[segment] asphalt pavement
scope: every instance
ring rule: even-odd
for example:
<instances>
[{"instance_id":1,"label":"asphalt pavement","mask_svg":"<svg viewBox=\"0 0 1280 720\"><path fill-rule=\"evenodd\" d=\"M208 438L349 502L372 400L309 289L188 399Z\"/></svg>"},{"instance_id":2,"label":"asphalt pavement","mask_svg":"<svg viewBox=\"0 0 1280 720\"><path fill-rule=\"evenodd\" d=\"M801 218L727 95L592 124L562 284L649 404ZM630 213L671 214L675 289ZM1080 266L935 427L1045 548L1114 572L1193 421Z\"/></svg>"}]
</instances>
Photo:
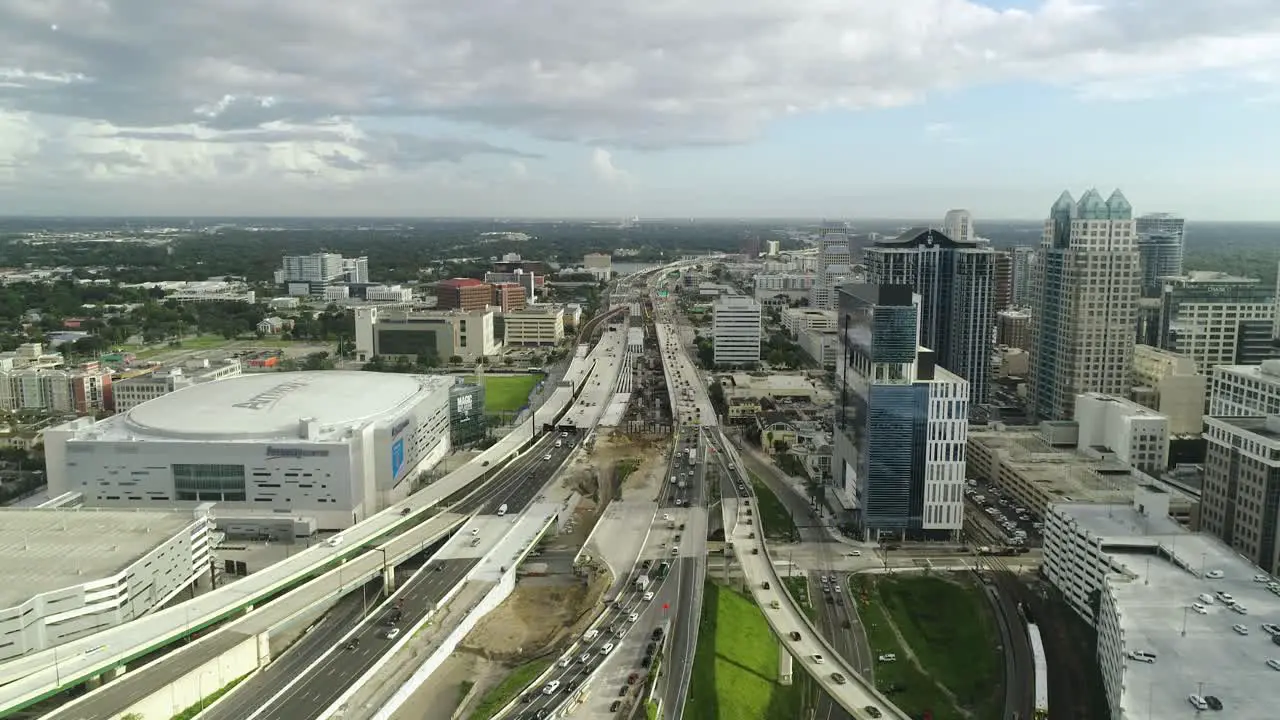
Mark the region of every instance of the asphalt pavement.
<instances>
[{"instance_id":1,"label":"asphalt pavement","mask_svg":"<svg viewBox=\"0 0 1280 720\"><path fill-rule=\"evenodd\" d=\"M669 669L666 686L663 690L664 717L673 720L680 720L691 679L691 672L697 643L706 568L706 532L704 523L702 529L690 528L691 532L685 535L681 558L673 569L676 579L674 611L669 634L666 665ZM707 503L707 444L699 442L701 434L697 429L682 431L672 465L680 465L680 451L691 447L696 449L696 482L691 482L681 497L689 506L705 507Z\"/></svg>"}]
</instances>

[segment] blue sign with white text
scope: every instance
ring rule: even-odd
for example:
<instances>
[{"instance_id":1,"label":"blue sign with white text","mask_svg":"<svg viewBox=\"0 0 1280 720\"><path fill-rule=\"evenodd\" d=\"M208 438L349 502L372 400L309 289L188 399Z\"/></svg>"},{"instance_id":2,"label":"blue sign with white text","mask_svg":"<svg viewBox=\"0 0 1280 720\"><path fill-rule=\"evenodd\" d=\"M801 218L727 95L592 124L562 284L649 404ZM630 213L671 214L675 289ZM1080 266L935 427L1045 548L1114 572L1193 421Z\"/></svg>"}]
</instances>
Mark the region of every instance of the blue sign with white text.
<instances>
[{"instance_id":1,"label":"blue sign with white text","mask_svg":"<svg viewBox=\"0 0 1280 720\"><path fill-rule=\"evenodd\" d=\"M391 461L393 478L397 479L399 478L405 462L404 439L402 438L394 440L391 449Z\"/></svg>"}]
</instances>

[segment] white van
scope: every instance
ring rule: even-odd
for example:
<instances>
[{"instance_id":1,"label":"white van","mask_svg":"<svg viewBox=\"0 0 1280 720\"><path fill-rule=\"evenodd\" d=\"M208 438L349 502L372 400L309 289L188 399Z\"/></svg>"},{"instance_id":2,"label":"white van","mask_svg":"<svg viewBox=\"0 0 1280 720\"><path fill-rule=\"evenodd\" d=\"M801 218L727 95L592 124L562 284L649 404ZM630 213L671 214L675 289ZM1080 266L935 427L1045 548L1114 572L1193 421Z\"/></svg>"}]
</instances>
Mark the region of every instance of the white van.
<instances>
[{"instance_id":1,"label":"white van","mask_svg":"<svg viewBox=\"0 0 1280 720\"><path fill-rule=\"evenodd\" d=\"M582 639L589 642L595 638L598 634L598 630L594 629L588 629L584 634Z\"/></svg>"},{"instance_id":2,"label":"white van","mask_svg":"<svg viewBox=\"0 0 1280 720\"><path fill-rule=\"evenodd\" d=\"M555 448L559 448L563 447L563 440L559 439L558 438L555 442Z\"/></svg>"},{"instance_id":3,"label":"white van","mask_svg":"<svg viewBox=\"0 0 1280 720\"><path fill-rule=\"evenodd\" d=\"M606 643L601 647L600 652L601 655L608 655L615 647L614 643L610 642Z\"/></svg>"},{"instance_id":4,"label":"white van","mask_svg":"<svg viewBox=\"0 0 1280 720\"><path fill-rule=\"evenodd\" d=\"M325 541L327 545L331 547L335 547L341 544L344 539L342 535L335 535Z\"/></svg>"},{"instance_id":5,"label":"white van","mask_svg":"<svg viewBox=\"0 0 1280 720\"><path fill-rule=\"evenodd\" d=\"M497 515L500 517L505 515L508 509L508 505L504 503L504 504L500 505L497 511Z\"/></svg>"},{"instance_id":6,"label":"white van","mask_svg":"<svg viewBox=\"0 0 1280 720\"><path fill-rule=\"evenodd\" d=\"M1153 652L1142 650L1137 650L1129 652L1129 658L1136 661L1152 664L1156 662L1157 655Z\"/></svg>"}]
</instances>

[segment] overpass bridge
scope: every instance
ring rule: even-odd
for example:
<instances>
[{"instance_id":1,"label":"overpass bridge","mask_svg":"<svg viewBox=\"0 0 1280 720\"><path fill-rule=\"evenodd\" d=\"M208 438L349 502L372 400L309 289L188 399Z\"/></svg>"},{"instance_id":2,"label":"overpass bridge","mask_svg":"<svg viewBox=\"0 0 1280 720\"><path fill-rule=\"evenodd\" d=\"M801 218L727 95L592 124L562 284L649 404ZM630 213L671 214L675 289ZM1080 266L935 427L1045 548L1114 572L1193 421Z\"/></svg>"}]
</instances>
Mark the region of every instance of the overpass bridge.
<instances>
[{"instance_id":1,"label":"overpass bridge","mask_svg":"<svg viewBox=\"0 0 1280 720\"><path fill-rule=\"evenodd\" d=\"M768 623L779 640L779 679L789 685L796 661L833 700L854 718L860 720L878 717L905 720L912 719L879 693L822 635L787 591L769 556L759 513L755 513L748 522L747 509L757 505L752 485L735 447L717 429L707 434L732 475L744 489L737 498L722 498L722 511L725 530L725 552L732 551L741 568L749 591L762 609ZM867 708L875 708L881 715L873 716ZM813 659L816 654L825 660L820 664ZM837 681L836 673L844 679Z\"/></svg>"},{"instance_id":2,"label":"overpass bridge","mask_svg":"<svg viewBox=\"0 0 1280 720\"><path fill-rule=\"evenodd\" d=\"M0 664L0 718L78 685L123 673L128 664L215 624L254 609L255 604L271 600L342 566L342 572L335 574L338 591L383 572L389 589L394 585L393 566L453 531L473 513L440 512L445 501L477 483L486 485L507 461L535 447L541 452L552 447L552 438L545 431L573 405L595 366L593 354L582 354L571 362L564 379L532 417L467 464L420 491L353 526L329 541L318 544L241 580L179 604L82 638ZM309 594L309 605L323 597L327 586L319 585ZM384 547L374 547L381 539L394 536Z\"/></svg>"}]
</instances>

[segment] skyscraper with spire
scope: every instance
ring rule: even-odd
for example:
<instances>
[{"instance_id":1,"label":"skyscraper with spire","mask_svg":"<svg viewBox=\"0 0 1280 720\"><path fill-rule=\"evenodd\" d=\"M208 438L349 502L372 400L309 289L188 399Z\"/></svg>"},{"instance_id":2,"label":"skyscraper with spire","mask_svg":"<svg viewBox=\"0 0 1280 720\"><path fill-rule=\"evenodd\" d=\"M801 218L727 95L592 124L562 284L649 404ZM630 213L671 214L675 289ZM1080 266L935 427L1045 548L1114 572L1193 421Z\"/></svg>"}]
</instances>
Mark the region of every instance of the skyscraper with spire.
<instances>
[{"instance_id":1,"label":"skyscraper with spire","mask_svg":"<svg viewBox=\"0 0 1280 720\"><path fill-rule=\"evenodd\" d=\"M1133 335L1140 287L1139 256L1132 206L1118 189L1105 200L1092 188L1076 202L1065 190L1051 209L1045 224L1033 277L1029 397L1031 414L1041 420L1066 420L1073 416L1075 395L1089 391L1125 395L1128 391L1134 347Z\"/></svg>"}]
</instances>

